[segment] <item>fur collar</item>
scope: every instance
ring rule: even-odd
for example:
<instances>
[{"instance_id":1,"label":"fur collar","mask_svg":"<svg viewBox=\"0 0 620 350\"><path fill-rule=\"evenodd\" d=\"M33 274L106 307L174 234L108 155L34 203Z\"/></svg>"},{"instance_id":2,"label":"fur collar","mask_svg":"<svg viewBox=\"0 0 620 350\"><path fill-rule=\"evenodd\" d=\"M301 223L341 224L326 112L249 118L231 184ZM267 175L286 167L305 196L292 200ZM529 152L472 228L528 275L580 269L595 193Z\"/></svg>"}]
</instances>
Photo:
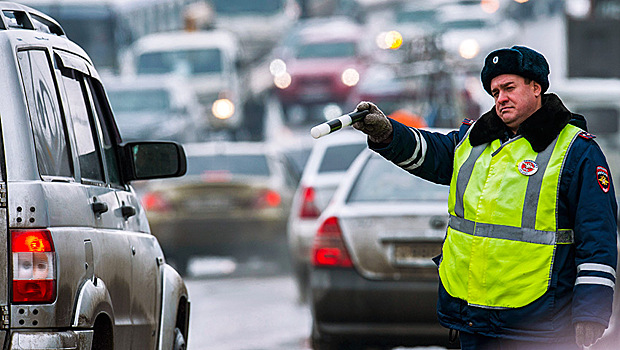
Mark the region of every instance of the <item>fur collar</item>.
<instances>
[{"instance_id":1,"label":"fur collar","mask_svg":"<svg viewBox=\"0 0 620 350\"><path fill-rule=\"evenodd\" d=\"M517 133L523 136L531 145L534 151L540 152L546 148L557 136L568 123L573 115L563 104L556 94L544 94L542 98L542 106L521 124ZM496 113L493 107L490 111L482 115L474 125L470 133L469 138L471 145L475 146L490 142L496 139L500 139L511 133L509 129L503 122Z\"/></svg>"}]
</instances>

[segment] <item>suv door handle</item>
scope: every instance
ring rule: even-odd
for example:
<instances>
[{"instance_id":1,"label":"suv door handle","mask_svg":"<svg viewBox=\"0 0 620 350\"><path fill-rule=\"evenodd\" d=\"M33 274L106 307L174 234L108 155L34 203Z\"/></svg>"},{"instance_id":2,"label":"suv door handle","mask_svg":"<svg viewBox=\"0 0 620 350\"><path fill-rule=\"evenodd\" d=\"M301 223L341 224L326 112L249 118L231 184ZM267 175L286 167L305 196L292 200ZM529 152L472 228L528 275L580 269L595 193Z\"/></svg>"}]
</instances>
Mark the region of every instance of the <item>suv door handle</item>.
<instances>
[{"instance_id":1,"label":"suv door handle","mask_svg":"<svg viewBox=\"0 0 620 350\"><path fill-rule=\"evenodd\" d=\"M96 215L99 215L108 211L108 207L107 203L103 202L94 202L90 204L93 211Z\"/></svg>"},{"instance_id":2,"label":"suv door handle","mask_svg":"<svg viewBox=\"0 0 620 350\"><path fill-rule=\"evenodd\" d=\"M132 206L125 205L121 206L121 212L125 220L132 216L136 215L136 209Z\"/></svg>"}]
</instances>

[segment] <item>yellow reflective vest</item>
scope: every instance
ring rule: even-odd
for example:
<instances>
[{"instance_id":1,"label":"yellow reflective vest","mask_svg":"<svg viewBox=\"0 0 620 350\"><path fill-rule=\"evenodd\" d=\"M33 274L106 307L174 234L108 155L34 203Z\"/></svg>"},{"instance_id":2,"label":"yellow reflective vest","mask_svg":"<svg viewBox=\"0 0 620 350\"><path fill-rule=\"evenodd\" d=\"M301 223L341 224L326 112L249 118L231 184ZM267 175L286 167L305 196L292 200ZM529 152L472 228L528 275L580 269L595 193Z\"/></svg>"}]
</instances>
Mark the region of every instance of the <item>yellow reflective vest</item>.
<instances>
[{"instance_id":1,"label":"yellow reflective vest","mask_svg":"<svg viewBox=\"0 0 620 350\"><path fill-rule=\"evenodd\" d=\"M558 190L562 168L569 148L582 129L568 124L547 148L539 153L535 152L528 141L520 135L504 143L497 140L474 147L470 143L468 134L455 149L454 166L450 187L449 206L450 219L439 272L443 286L451 296L465 300L471 305L492 308L513 308L525 306L543 295L549 287L556 244L573 244L573 230L559 230L557 223Z\"/></svg>"}]
</instances>

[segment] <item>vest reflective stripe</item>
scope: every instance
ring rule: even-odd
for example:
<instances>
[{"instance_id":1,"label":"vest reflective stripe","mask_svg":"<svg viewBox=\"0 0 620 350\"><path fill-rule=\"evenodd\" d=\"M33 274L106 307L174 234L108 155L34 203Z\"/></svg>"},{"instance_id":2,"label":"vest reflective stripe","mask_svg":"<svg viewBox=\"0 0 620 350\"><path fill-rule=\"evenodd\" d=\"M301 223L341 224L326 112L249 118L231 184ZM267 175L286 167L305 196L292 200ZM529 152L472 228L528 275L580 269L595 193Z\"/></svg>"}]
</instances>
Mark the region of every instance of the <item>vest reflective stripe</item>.
<instances>
[{"instance_id":1,"label":"vest reflective stripe","mask_svg":"<svg viewBox=\"0 0 620 350\"><path fill-rule=\"evenodd\" d=\"M456 182L456 203L454 207L456 216L462 217L464 216L463 199L463 195L468 183L476 161L480 156L485 149L486 149L486 145L480 145L473 148L470 153L460 170Z\"/></svg>"},{"instance_id":2,"label":"vest reflective stripe","mask_svg":"<svg viewBox=\"0 0 620 350\"><path fill-rule=\"evenodd\" d=\"M574 243L574 235L573 230L541 231L529 228L521 228L501 225L497 225L481 223L476 223L472 221L450 215L449 222L449 226L454 229L467 234L475 236L502 239L524 242L547 245L564 244L570 244Z\"/></svg>"},{"instance_id":3,"label":"vest reflective stripe","mask_svg":"<svg viewBox=\"0 0 620 350\"><path fill-rule=\"evenodd\" d=\"M467 136L455 149L454 168L450 189L449 208L451 216L439 271L442 283L449 294L471 304L489 308L511 308L525 306L544 294L550 283L556 244L573 244L573 230L558 230L557 225L557 210L559 179L568 149L581 130L568 124L553 142L540 153L534 152L526 138L516 137L503 144L498 140L472 148ZM526 160L534 161L539 169L528 176L520 173L518 169L519 163Z\"/></svg>"},{"instance_id":4,"label":"vest reflective stripe","mask_svg":"<svg viewBox=\"0 0 620 350\"><path fill-rule=\"evenodd\" d=\"M525 196L525 201L523 207L522 220L521 227L530 229L534 229L536 226L536 220L537 210L529 210L526 208L537 208L541 192L544 173L542 170L546 169L558 139L556 138L548 147L537 155L535 160L538 165L539 169L534 175L530 176L527 185Z\"/></svg>"}]
</instances>

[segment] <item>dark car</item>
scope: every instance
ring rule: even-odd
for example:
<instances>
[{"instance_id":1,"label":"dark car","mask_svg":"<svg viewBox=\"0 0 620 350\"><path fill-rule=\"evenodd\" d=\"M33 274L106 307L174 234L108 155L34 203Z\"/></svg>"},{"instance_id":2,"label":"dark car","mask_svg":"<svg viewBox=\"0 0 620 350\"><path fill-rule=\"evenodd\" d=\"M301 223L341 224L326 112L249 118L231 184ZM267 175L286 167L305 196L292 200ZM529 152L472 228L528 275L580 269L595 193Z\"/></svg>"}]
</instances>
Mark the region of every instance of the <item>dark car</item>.
<instances>
[{"instance_id":1,"label":"dark car","mask_svg":"<svg viewBox=\"0 0 620 350\"><path fill-rule=\"evenodd\" d=\"M437 265L430 258L439 255L447 224L448 187L431 183L413 176L369 150L364 150L351 166L327 208L321 215L312 250L312 268L310 274L312 325L312 340L314 349L365 349L367 345L373 349L391 349L397 346L453 346L448 341L448 330L439 325L436 314L438 279Z\"/></svg>"},{"instance_id":2,"label":"dark car","mask_svg":"<svg viewBox=\"0 0 620 350\"><path fill-rule=\"evenodd\" d=\"M188 166L186 175L181 179L156 181L146 184L142 191L142 201L146 209L153 233L160 241L165 254L176 266L181 273L187 273L188 263L192 257L205 256L228 256L242 262L257 256L278 262L288 261L286 250L286 225L293 195L298 179L286 158L266 144L258 142L210 142L185 145Z\"/></svg>"}]
</instances>

